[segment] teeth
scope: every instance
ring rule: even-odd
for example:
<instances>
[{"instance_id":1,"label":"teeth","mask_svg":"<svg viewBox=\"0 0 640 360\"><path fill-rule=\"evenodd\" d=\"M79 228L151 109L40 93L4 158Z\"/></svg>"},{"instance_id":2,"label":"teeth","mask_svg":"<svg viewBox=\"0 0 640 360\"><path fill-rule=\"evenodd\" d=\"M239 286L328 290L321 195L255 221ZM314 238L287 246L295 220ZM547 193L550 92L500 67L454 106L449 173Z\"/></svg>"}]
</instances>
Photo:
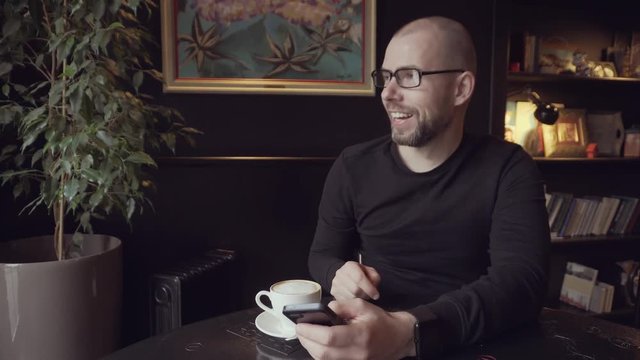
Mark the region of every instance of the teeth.
<instances>
[{"instance_id":1,"label":"teeth","mask_svg":"<svg viewBox=\"0 0 640 360\"><path fill-rule=\"evenodd\" d=\"M405 119L410 117L412 115L408 113L398 112L391 112L390 114L392 118L397 119Z\"/></svg>"}]
</instances>

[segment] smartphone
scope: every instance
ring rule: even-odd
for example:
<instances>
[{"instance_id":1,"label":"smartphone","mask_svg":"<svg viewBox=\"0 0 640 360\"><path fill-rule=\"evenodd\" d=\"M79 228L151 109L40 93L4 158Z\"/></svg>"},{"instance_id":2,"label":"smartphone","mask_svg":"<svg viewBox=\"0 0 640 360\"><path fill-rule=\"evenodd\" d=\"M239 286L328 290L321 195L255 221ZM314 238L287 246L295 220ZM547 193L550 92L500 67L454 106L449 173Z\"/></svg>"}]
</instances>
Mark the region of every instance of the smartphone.
<instances>
[{"instance_id":1,"label":"smartphone","mask_svg":"<svg viewBox=\"0 0 640 360\"><path fill-rule=\"evenodd\" d=\"M304 304L285 305L282 312L284 315L295 323L308 323L328 326L337 325L343 325L345 324L344 320L340 318L327 306L321 303L308 303Z\"/></svg>"}]
</instances>

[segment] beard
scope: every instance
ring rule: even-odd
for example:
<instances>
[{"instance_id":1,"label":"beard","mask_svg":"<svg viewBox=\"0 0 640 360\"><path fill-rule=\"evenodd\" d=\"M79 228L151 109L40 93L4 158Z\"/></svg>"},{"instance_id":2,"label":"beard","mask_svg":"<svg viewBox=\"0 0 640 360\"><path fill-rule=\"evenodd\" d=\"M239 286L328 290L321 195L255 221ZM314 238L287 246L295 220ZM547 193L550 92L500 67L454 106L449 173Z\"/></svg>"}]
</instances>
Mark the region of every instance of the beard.
<instances>
[{"instance_id":1,"label":"beard","mask_svg":"<svg viewBox=\"0 0 640 360\"><path fill-rule=\"evenodd\" d=\"M413 147L421 147L427 145L432 140L442 133L450 126L451 122L450 120L442 117L437 117L430 121L423 119L419 119L417 125L413 131L403 133L392 127L392 139L397 145Z\"/></svg>"}]
</instances>

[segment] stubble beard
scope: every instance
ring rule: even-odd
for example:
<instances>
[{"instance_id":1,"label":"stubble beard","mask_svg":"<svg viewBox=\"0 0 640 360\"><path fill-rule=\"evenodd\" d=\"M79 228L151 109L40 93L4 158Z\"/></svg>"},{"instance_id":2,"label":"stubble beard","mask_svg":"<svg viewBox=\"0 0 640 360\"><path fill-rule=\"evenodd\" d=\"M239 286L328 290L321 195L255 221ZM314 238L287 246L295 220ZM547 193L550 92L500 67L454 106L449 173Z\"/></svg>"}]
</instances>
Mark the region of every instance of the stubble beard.
<instances>
[{"instance_id":1,"label":"stubble beard","mask_svg":"<svg viewBox=\"0 0 640 360\"><path fill-rule=\"evenodd\" d=\"M425 119L420 119L417 124L414 130L408 133L401 133L396 129L392 127L392 139L397 145L413 147L421 147L427 145L432 140L445 131L450 126L451 121L441 117L432 119L432 121Z\"/></svg>"}]
</instances>

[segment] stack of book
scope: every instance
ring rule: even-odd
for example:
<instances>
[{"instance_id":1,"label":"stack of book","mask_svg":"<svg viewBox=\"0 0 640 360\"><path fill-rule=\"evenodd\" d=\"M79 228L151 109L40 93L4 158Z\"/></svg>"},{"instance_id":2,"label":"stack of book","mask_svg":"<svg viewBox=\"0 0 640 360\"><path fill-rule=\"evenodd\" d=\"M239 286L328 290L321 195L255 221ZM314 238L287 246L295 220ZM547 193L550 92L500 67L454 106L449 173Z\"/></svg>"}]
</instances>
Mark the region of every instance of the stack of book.
<instances>
[{"instance_id":1,"label":"stack of book","mask_svg":"<svg viewBox=\"0 0 640 360\"><path fill-rule=\"evenodd\" d=\"M584 236L600 236L613 235L640 234L640 198L625 196L575 196L569 193L553 192L546 195L546 204L549 217L549 226L551 230L551 237L556 240L569 237Z\"/></svg>"},{"instance_id":2,"label":"stack of book","mask_svg":"<svg viewBox=\"0 0 640 360\"><path fill-rule=\"evenodd\" d=\"M568 261L562 285L560 299L561 301L584 310L599 313L606 313L611 312L612 308L614 289L612 285L602 282L597 281L598 270L584 265Z\"/></svg>"}]
</instances>

